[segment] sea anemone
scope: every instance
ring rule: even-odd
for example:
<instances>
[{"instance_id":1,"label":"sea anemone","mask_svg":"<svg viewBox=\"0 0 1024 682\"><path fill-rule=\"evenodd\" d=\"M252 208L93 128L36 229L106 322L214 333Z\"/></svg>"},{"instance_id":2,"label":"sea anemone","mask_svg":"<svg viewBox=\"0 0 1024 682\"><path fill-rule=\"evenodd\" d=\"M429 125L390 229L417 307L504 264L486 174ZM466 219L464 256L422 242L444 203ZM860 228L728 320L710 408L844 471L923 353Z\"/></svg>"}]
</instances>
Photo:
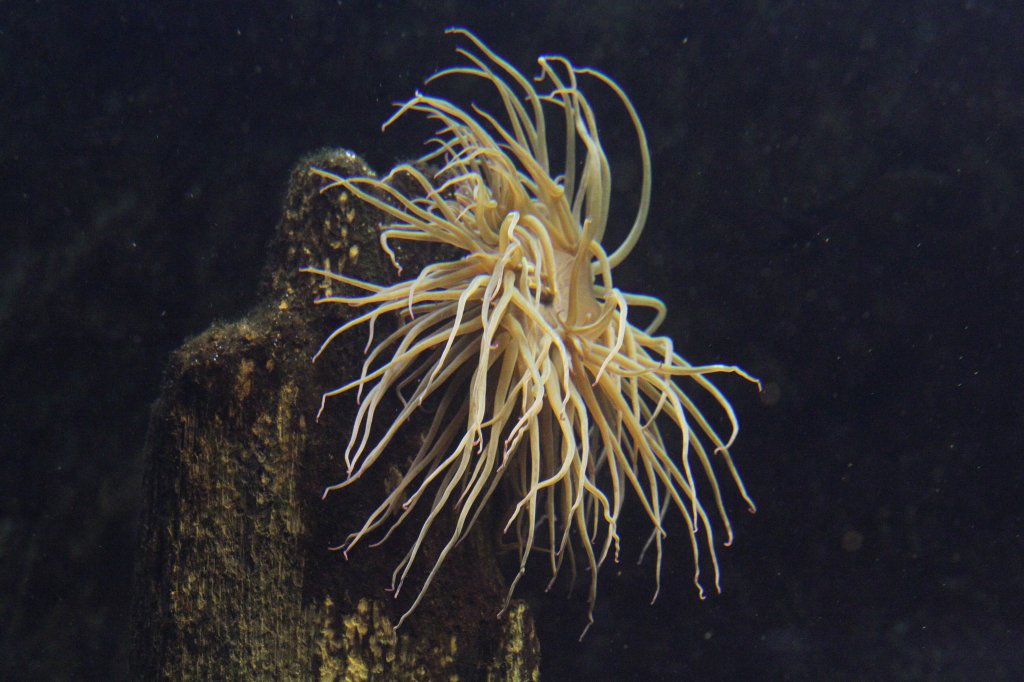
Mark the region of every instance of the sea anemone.
<instances>
[{"instance_id":1,"label":"sea anemone","mask_svg":"<svg viewBox=\"0 0 1024 682\"><path fill-rule=\"evenodd\" d=\"M426 84L455 75L480 80L493 88L502 115L417 92L383 126L413 111L440 124L428 153L414 163L399 165L385 177L342 177L317 169L329 182L322 191L345 190L386 215L379 242L400 275L402 270L393 246L398 241L430 243L455 256L425 265L417 275L386 287L313 266L304 270L359 291L351 296L327 293L316 301L366 309L330 333L316 355L360 324L370 326L367 355L359 378L324 394L321 411L328 398L356 389L358 406L345 454L346 477L323 494L353 484L386 453L399 431L418 413L433 414L421 445L385 499L338 548L346 552L383 527L382 543L424 503L429 506L415 540L391 577L396 596L440 514L451 514L451 534L399 625L414 611L452 549L468 534L489 502L512 492L503 531L513 533L520 561L505 607L535 550L546 555L553 583L565 564L574 576L581 560L590 573L588 619L592 623L599 568L609 555L619 558L619 516L631 490L653 527L644 547L655 547L655 597L659 588L665 523L672 507L684 518L694 560L694 580L701 595L701 532L718 589L719 573L711 516L697 493L710 494L729 544L733 535L715 471L723 465L752 511L753 507L728 451L739 430L733 407L708 377L727 372L757 382L738 367L722 364L692 365L675 352L671 338L654 335L667 311L658 298L623 292L613 286L612 272L635 247L647 218L651 187L650 157L644 129L629 98L611 78L594 69L576 67L562 56L539 57L540 74L532 82L467 30L450 29L470 42L473 49L457 49L468 63L439 71ZM601 244L609 219L612 175L599 139L594 111L577 85L584 77L605 85L622 103L636 132L643 171L636 217L622 244L609 254ZM555 173L548 117L554 111L564 130L556 130L562 162ZM705 407L716 406L731 432L724 438L693 397L700 394ZM397 318L397 328L374 344L374 323L383 317ZM630 307L649 309L652 320L641 329L629 320ZM401 406L382 422L382 402L393 391Z\"/></svg>"}]
</instances>

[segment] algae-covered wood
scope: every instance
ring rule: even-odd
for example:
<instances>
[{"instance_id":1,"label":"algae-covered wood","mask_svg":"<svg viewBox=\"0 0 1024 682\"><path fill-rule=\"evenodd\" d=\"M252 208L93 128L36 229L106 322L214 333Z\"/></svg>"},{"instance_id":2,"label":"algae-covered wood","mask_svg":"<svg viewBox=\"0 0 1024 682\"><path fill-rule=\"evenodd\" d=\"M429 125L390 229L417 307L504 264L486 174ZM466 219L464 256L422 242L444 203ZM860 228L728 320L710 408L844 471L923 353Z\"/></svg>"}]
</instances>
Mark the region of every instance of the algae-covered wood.
<instances>
[{"instance_id":1,"label":"algae-covered wood","mask_svg":"<svg viewBox=\"0 0 1024 682\"><path fill-rule=\"evenodd\" d=\"M537 680L539 651L529 609L517 601L498 619L506 588L495 558L493 523L484 523L450 556L416 612L398 631L393 627L419 587L414 583L396 600L387 592L393 568L407 549L411 530L402 529L380 547L361 547L347 560L329 549L358 527L383 497L389 478L407 459L419 437L413 428L361 482L321 500L322 489L345 475L341 452L350 430L352 400L339 398L316 420L321 393L352 378L361 364L365 333L358 332L313 364L310 360L326 334L338 324L339 307L319 308L311 304L325 284L298 269L312 264L377 282L390 277L377 238L379 216L351 197L319 194L323 180L310 170L314 165L342 175L366 175L370 169L350 152L325 150L304 159L292 172L281 225L271 246L260 303L241 321L216 324L172 354L161 396L153 410L147 444L146 507L135 588L132 672L133 679L272 680ZM417 582L439 547L427 543Z\"/></svg>"}]
</instances>

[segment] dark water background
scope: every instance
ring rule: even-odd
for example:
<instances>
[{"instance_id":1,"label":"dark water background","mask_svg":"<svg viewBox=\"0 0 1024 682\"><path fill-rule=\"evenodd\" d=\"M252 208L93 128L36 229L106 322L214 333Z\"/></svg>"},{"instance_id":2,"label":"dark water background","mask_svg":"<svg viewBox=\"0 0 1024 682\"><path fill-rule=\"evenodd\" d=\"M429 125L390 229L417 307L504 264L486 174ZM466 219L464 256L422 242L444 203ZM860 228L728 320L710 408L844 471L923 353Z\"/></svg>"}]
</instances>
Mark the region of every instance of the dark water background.
<instances>
[{"instance_id":1,"label":"dark water background","mask_svg":"<svg viewBox=\"0 0 1024 682\"><path fill-rule=\"evenodd\" d=\"M733 495L737 543L721 552L723 595L699 602L692 588L687 544L681 532L670 538L661 597L650 607L651 566L634 566L636 546L603 572L595 625L582 643L576 643L585 603L527 586L540 627L545 680L1024 680L1024 439L1021 356L1024 259L1024 5L1009 1L625 2L148 2L0 3L0 591L0 678L13 680L118 679L125 675L130 588L146 420L168 352L214 320L239 316L253 304L265 246L275 227L287 172L300 155L327 144L353 148L380 170L420 152L423 127L401 126L381 137L379 122L430 73L454 60L446 25L467 25L528 74L538 53L560 52L612 74L631 95L648 128L655 169L654 203L645 239L616 277L620 288L662 295L671 310L665 329L691 361L736 361L767 382L762 397L738 382L727 386L744 424L735 456L760 510L751 517ZM619 163L617 204L628 219L636 183L628 124L611 108L600 118L609 156Z\"/></svg>"}]
</instances>

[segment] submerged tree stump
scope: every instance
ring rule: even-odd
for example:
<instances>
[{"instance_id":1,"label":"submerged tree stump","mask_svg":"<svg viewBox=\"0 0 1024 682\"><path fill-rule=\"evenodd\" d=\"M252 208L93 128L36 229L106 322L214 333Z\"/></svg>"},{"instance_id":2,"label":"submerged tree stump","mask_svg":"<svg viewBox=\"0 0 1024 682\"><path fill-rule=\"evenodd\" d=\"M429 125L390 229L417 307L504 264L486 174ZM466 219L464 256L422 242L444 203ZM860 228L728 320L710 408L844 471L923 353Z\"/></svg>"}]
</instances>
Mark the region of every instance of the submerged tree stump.
<instances>
[{"instance_id":1,"label":"submerged tree stump","mask_svg":"<svg viewBox=\"0 0 1024 682\"><path fill-rule=\"evenodd\" d=\"M327 285L297 268L309 265L325 266L351 276L384 283L392 275L378 244L379 213L344 193L319 194L323 181L310 170L313 165L343 175L367 175L369 168L351 152L326 150L307 157L292 172L282 221L269 258L259 305L241 321L214 325L173 353L161 395L153 410L147 444L146 505L134 598L133 680L538 680L539 650L529 609L517 601L498 619L506 588L495 557L497 533L486 519L450 556L417 610L397 632L393 625L411 602L446 538L442 527L425 547L415 575L397 600L387 591L393 570L419 530L414 519L380 547L359 546L348 560L328 548L341 543L384 498L386 487L415 451L418 434L412 428L359 483L321 499L323 488L345 476L341 454L350 432L352 397L332 400L319 422L315 419L322 393L355 377L363 360L364 330L338 341L315 365L309 360L327 334L350 313L335 306L312 306Z\"/></svg>"}]
</instances>

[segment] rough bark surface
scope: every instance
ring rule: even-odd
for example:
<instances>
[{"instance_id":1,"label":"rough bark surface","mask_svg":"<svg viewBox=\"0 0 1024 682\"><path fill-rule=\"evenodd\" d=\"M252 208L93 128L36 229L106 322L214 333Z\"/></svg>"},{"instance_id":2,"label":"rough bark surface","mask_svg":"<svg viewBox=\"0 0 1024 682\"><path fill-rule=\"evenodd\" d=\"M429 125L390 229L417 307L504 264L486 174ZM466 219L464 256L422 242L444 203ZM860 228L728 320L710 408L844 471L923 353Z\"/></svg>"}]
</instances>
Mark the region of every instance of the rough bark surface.
<instances>
[{"instance_id":1,"label":"rough bark surface","mask_svg":"<svg viewBox=\"0 0 1024 682\"><path fill-rule=\"evenodd\" d=\"M369 168L349 151L323 150L300 162L292 173L283 216L268 262L261 302L244 320L216 325L184 344L171 358L161 396L153 411L147 443L146 507L134 599L133 680L538 680L539 651L531 615L524 603L515 602L496 619L506 589L495 558L493 524L485 521L450 557L415 614L397 631L393 625L411 601L444 538L443 529L425 546L418 573L396 600L384 590L417 529L413 522L378 548L359 547L348 560L327 548L340 543L383 498L388 480L403 466L417 435L413 428L361 483L321 499L322 488L344 476L340 453L349 434L352 399L332 400L320 421L315 420L321 393L352 378L362 363L363 331L338 342L315 365L309 361L327 333L349 312L310 303L327 285L297 268L313 263L377 282L390 277L377 241L378 214L342 192L318 193L324 181L310 170L315 165L343 175L368 174Z\"/></svg>"}]
</instances>

